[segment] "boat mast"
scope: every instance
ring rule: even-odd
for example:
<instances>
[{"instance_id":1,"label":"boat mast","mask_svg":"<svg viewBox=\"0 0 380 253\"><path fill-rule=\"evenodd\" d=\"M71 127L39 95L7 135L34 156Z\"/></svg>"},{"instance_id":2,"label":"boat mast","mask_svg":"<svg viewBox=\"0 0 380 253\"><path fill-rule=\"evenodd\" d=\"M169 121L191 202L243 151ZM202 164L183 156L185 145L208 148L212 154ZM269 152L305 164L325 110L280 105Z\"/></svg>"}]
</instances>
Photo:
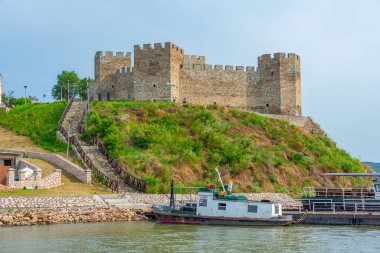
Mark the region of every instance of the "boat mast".
<instances>
[{"instance_id":1,"label":"boat mast","mask_svg":"<svg viewBox=\"0 0 380 253\"><path fill-rule=\"evenodd\" d=\"M218 180L221 184L223 191L226 192L222 179L220 175L220 173L218 169L219 168L215 168L215 172L216 171L218 176Z\"/></svg>"},{"instance_id":2,"label":"boat mast","mask_svg":"<svg viewBox=\"0 0 380 253\"><path fill-rule=\"evenodd\" d=\"M171 185L170 200L170 209L173 210L175 209L175 201L174 186L174 181L172 178Z\"/></svg>"}]
</instances>

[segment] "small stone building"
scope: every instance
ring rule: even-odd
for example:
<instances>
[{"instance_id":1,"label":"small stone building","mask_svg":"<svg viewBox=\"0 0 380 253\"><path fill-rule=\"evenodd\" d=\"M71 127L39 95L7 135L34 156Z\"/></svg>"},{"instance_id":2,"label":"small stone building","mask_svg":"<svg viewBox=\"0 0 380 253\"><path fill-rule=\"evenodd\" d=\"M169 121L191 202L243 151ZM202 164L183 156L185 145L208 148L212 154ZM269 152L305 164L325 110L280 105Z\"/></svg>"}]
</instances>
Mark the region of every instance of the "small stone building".
<instances>
[{"instance_id":1,"label":"small stone building","mask_svg":"<svg viewBox=\"0 0 380 253\"><path fill-rule=\"evenodd\" d=\"M57 169L52 173L46 177L42 177L42 169L39 167L23 159L22 160L23 154L21 153L4 151L0 151L0 184L13 188L19 189L23 188L42 189L47 189L55 187L62 185L61 180L61 170Z\"/></svg>"},{"instance_id":2,"label":"small stone building","mask_svg":"<svg viewBox=\"0 0 380 253\"><path fill-rule=\"evenodd\" d=\"M300 69L300 57L293 53L285 53L265 54L258 57L258 65L256 69L254 67L211 65L206 63L206 56L185 55L184 50L167 41L164 45L160 43L139 45L134 46L134 63L132 67L132 53L99 52L95 53L95 82L90 88L90 98L94 100L125 100L148 101L172 101L184 103L203 104L215 104L256 111L262 113L297 116L301 116L301 92Z\"/></svg>"}]
</instances>

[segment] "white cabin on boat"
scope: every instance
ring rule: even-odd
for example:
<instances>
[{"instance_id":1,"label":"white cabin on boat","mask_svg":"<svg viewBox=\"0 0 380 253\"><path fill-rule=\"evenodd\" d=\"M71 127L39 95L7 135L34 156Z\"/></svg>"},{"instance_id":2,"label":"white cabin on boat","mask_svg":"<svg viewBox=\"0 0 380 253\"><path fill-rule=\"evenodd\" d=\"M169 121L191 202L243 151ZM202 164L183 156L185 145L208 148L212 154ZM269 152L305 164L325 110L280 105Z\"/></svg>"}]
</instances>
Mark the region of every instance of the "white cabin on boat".
<instances>
[{"instance_id":1,"label":"white cabin on boat","mask_svg":"<svg viewBox=\"0 0 380 253\"><path fill-rule=\"evenodd\" d=\"M268 202L264 202L241 200L233 200L226 198L215 198L214 193L210 191L209 192L198 192L198 200L197 205L196 214L202 216L226 217L237 218L261 218L265 219L274 218L282 216L282 205L279 203Z\"/></svg>"}]
</instances>

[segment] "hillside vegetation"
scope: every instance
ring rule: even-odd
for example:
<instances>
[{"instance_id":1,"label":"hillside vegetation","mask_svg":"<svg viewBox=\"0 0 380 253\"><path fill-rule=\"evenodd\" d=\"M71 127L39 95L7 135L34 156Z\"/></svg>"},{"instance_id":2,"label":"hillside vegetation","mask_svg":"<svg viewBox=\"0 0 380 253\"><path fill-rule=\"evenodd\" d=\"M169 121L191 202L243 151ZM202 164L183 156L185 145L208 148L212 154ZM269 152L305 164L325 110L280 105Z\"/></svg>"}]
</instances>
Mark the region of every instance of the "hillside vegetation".
<instances>
[{"instance_id":1,"label":"hillside vegetation","mask_svg":"<svg viewBox=\"0 0 380 253\"><path fill-rule=\"evenodd\" d=\"M0 112L0 125L20 135L29 137L34 143L46 150L56 152L60 152L65 150L65 145L56 139L57 124L66 106L66 103L60 102L54 103L34 104L18 105L8 112Z\"/></svg>"},{"instance_id":2,"label":"hillside vegetation","mask_svg":"<svg viewBox=\"0 0 380 253\"><path fill-rule=\"evenodd\" d=\"M331 141L321 136L311 134L284 121L267 118L253 113L217 106L201 106L163 102L94 102L91 107L91 113L88 120L88 134L101 138L114 157L133 174L148 181L149 192L168 192L170 179L174 178L177 183L189 185L201 185L207 181L215 182L215 166L220 169L225 180L233 179L234 190L254 192L264 191L298 193L306 186L326 184L332 186L337 184L319 175L324 172L361 172L365 169L361 163L339 148ZM354 184L359 182L351 181L347 184Z\"/></svg>"}]
</instances>

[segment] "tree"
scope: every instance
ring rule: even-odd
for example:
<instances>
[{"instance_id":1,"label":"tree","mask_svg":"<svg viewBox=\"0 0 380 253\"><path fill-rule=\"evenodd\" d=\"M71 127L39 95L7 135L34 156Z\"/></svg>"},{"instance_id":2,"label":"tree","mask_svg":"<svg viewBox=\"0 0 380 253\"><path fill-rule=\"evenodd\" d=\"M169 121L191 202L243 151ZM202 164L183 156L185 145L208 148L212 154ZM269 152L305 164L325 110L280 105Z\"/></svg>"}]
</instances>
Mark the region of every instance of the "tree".
<instances>
[{"instance_id":1,"label":"tree","mask_svg":"<svg viewBox=\"0 0 380 253\"><path fill-rule=\"evenodd\" d=\"M87 88L89 84L93 82L93 79L87 78L80 79L75 71L62 71L57 77L57 83L53 86L52 91L52 97L56 100L67 100L69 94L69 98L79 96L83 100L87 99Z\"/></svg>"},{"instance_id":2,"label":"tree","mask_svg":"<svg viewBox=\"0 0 380 253\"><path fill-rule=\"evenodd\" d=\"M87 100L87 89L89 86L94 80L88 77L86 78L82 78L76 86L75 93L83 100Z\"/></svg>"}]
</instances>

